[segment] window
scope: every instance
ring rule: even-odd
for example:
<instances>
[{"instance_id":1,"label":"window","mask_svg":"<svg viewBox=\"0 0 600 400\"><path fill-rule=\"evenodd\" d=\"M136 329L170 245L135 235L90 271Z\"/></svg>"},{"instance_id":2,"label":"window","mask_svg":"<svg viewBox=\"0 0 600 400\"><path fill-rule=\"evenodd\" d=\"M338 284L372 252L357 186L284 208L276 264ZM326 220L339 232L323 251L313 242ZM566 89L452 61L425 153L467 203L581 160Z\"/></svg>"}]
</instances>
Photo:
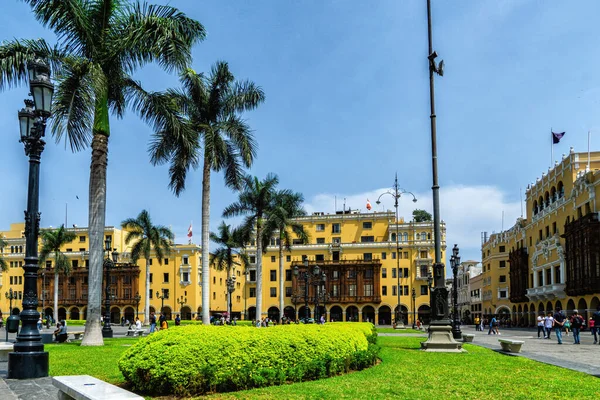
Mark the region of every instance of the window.
<instances>
[{"instance_id":1,"label":"window","mask_svg":"<svg viewBox=\"0 0 600 400\"><path fill-rule=\"evenodd\" d=\"M388 257L387 256L386 252L382 252L381 255L381 259L384 260Z\"/></svg>"},{"instance_id":2,"label":"window","mask_svg":"<svg viewBox=\"0 0 600 400\"><path fill-rule=\"evenodd\" d=\"M425 258L429 258L428 257L427 251L420 251L420 258L427 259Z\"/></svg>"},{"instance_id":3,"label":"window","mask_svg":"<svg viewBox=\"0 0 600 400\"><path fill-rule=\"evenodd\" d=\"M337 234L341 233L341 227L340 223L333 223L332 226L332 233Z\"/></svg>"},{"instance_id":4,"label":"window","mask_svg":"<svg viewBox=\"0 0 600 400\"><path fill-rule=\"evenodd\" d=\"M169 273L163 273L163 282L165 283L169 283Z\"/></svg>"},{"instance_id":5,"label":"window","mask_svg":"<svg viewBox=\"0 0 600 400\"><path fill-rule=\"evenodd\" d=\"M78 261L79 260L75 259L73 260L72 261L72 268L74 269L78 268Z\"/></svg>"},{"instance_id":6,"label":"window","mask_svg":"<svg viewBox=\"0 0 600 400\"><path fill-rule=\"evenodd\" d=\"M546 237L548 238L550 235L550 228L551 227L547 226L545 228Z\"/></svg>"},{"instance_id":7,"label":"window","mask_svg":"<svg viewBox=\"0 0 600 400\"><path fill-rule=\"evenodd\" d=\"M372 229L372 222L363 222L363 229Z\"/></svg>"},{"instance_id":8,"label":"window","mask_svg":"<svg viewBox=\"0 0 600 400\"><path fill-rule=\"evenodd\" d=\"M382 268L382 278L386 278L387 276L387 268Z\"/></svg>"},{"instance_id":9,"label":"window","mask_svg":"<svg viewBox=\"0 0 600 400\"><path fill-rule=\"evenodd\" d=\"M538 286L542 286L544 285L543 278L543 271L539 270L541 271L538 271Z\"/></svg>"},{"instance_id":10,"label":"window","mask_svg":"<svg viewBox=\"0 0 600 400\"><path fill-rule=\"evenodd\" d=\"M292 287L285 287L285 296L287 297L291 297L292 293Z\"/></svg>"},{"instance_id":11,"label":"window","mask_svg":"<svg viewBox=\"0 0 600 400\"><path fill-rule=\"evenodd\" d=\"M190 282L189 277L189 272L183 272L182 275L182 282L187 283L189 283Z\"/></svg>"},{"instance_id":12,"label":"window","mask_svg":"<svg viewBox=\"0 0 600 400\"><path fill-rule=\"evenodd\" d=\"M499 246L499 251L500 253L504 253L505 251L505 246Z\"/></svg>"},{"instance_id":13,"label":"window","mask_svg":"<svg viewBox=\"0 0 600 400\"><path fill-rule=\"evenodd\" d=\"M249 297L251 298L255 298L256 296L256 288L252 287L249 290Z\"/></svg>"},{"instance_id":14,"label":"window","mask_svg":"<svg viewBox=\"0 0 600 400\"><path fill-rule=\"evenodd\" d=\"M79 236L79 242L82 243L86 242L86 237L84 236Z\"/></svg>"},{"instance_id":15,"label":"window","mask_svg":"<svg viewBox=\"0 0 600 400\"><path fill-rule=\"evenodd\" d=\"M368 269L364 271L364 278L367 279L373 279L374 273L373 274L373 269Z\"/></svg>"},{"instance_id":16,"label":"window","mask_svg":"<svg viewBox=\"0 0 600 400\"><path fill-rule=\"evenodd\" d=\"M408 259L408 251L406 251L402 254L404 254L403 257L404 259Z\"/></svg>"},{"instance_id":17,"label":"window","mask_svg":"<svg viewBox=\"0 0 600 400\"><path fill-rule=\"evenodd\" d=\"M168 258L164 258L164 263L163 261L164 265L168 265L169 263L169 259Z\"/></svg>"},{"instance_id":18,"label":"window","mask_svg":"<svg viewBox=\"0 0 600 400\"><path fill-rule=\"evenodd\" d=\"M316 243L319 244L324 244L325 242L325 238L316 238Z\"/></svg>"},{"instance_id":19,"label":"window","mask_svg":"<svg viewBox=\"0 0 600 400\"><path fill-rule=\"evenodd\" d=\"M270 297L277 297L277 293L276 288L272 287L270 289Z\"/></svg>"},{"instance_id":20,"label":"window","mask_svg":"<svg viewBox=\"0 0 600 400\"><path fill-rule=\"evenodd\" d=\"M216 292L213 292L213 300L216 300Z\"/></svg>"},{"instance_id":21,"label":"window","mask_svg":"<svg viewBox=\"0 0 600 400\"><path fill-rule=\"evenodd\" d=\"M152 289L149 289L149 299L152 299L153 298L153 294Z\"/></svg>"},{"instance_id":22,"label":"window","mask_svg":"<svg viewBox=\"0 0 600 400\"><path fill-rule=\"evenodd\" d=\"M424 265L421 265L420 268L420 277L425 278L428 276L428 266Z\"/></svg>"},{"instance_id":23,"label":"window","mask_svg":"<svg viewBox=\"0 0 600 400\"><path fill-rule=\"evenodd\" d=\"M293 270L289 269L285 271L285 280L288 281L292 281L292 271Z\"/></svg>"},{"instance_id":24,"label":"window","mask_svg":"<svg viewBox=\"0 0 600 400\"><path fill-rule=\"evenodd\" d=\"M275 256L271 256L271 262L276 262L276 257Z\"/></svg>"},{"instance_id":25,"label":"window","mask_svg":"<svg viewBox=\"0 0 600 400\"><path fill-rule=\"evenodd\" d=\"M152 283L153 279L153 273L150 273L149 278L149 282Z\"/></svg>"},{"instance_id":26,"label":"window","mask_svg":"<svg viewBox=\"0 0 600 400\"><path fill-rule=\"evenodd\" d=\"M338 284L335 284L331 285L332 292L332 296L335 297L339 296L339 286Z\"/></svg>"},{"instance_id":27,"label":"window","mask_svg":"<svg viewBox=\"0 0 600 400\"><path fill-rule=\"evenodd\" d=\"M68 248L67 247L66 252L72 252L72 248Z\"/></svg>"},{"instance_id":28,"label":"window","mask_svg":"<svg viewBox=\"0 0 600 400\"><path fill-rule=\"evenodd\" d=\"M403 277L408 278L409 276L409 270L408 268L404 268L403 271Z\"/></svg>"},{"instance_id":29,"label":"window","mask_svg":"<svg viewBox=\"0 0 600 400\"><path fill-rule=\"evenodd\" d=\"M504 260L500 261L499 262L499 268L505 268L506 266L506 261Z\"/></svg>"},{"instance_id":30,"label":"window","mask_svg":"<svg viewBox=\"0 0 600 400\"><path fill-rule=\"evenodd\" d=\"M555 271L555 283L559 284L561 281L560 266L556 266L554 267Z\"/></svg>"},{"instance_id":31,"label":"window","mask_svg":"<svg viewBox=\"0 0 600 400\"><path fill-rule=\"evenodd\" d=\"M549 269L546 269L546 284L548 285L552 284L552 280L551 273L552 273L551 268L547 268Z\"/></svg>"},{"instance_id":32,"label":"window","mask_svg":"<svg viewBox=\"0 0 600 400\"><path fill-rule=\"evenodd\" d=\"M169 298L169 289L162 289L164 298L167 299Z\"/></svg>"},{"instance_id":33,"label":"window","mask_svg":"<svg viewBox=\"0 0 600 400\"><path fill-rule=\"evenodd\" d=\"M132 280L131 279L131 275L125 275L123 278L123 284L125 284L130 285Z\"/></svg>"},{"instance_id":34,"label":"window","mask_svg":"<svg viewBox=\"0 0 600 400\"><path fill-rule=\"evenodd\" d=\"M348 270L347 273L347 278L351 279L355 279L356 277L356 271L354 270Z\"/></svg>"},{"instance_id":35,"label":"window","mask_svg":"<svg viewBox=\"0 0 600 400\"><path fill-rule=\"evenodd\" d=\"M275 280L276 282L277 278L276 270L270 270L270 281L274 282Z\"/></svg>"},{"instance_id":36,"label":"window","mask_svg":"<svg viewBox=\"0 0 600 400\"><path fill-rule=\"evenodd\" d=\"M392 259L396 259L396 252L391 252Z\"/></svg>"},{"instance_id":37,"label":"window","mask_svg":"<svg viewBox=\"0 0 600 400\"><path fill-rule=\"evenodd\" d=\"M391 271L392 269L392 278L396 278L397 276L397 272L396 268L392 268Z\"/></svg>"},{"instance_id":38,"label":"window","mask_svg":"<svg viewBox=\"0 0 600 400\"><path fill-rule=\"evenodd\" d=\"M556 222L553 222L552 224L552 228L553 234L556 234L557 232L557 226Z\"/></svg>"},{"instance_id":39,"label":"window","mask_svg":"<svg viewBox=\"0 0 600 400\"><path fill-rule=\"evenodd\" d=\"M403 293L404 291L403 295L405 296L408 296L409 290L408 286L403 286Z\"/></svg>"},{"instance_id":40,"label":"window","mask_svg":"<svg viewBox=\"0 0 600 400\"><path fill-rule=\"evenodd\" d=\"M427 234L426 232L422 232L421 235L421 240L423 241L427 240Z\"/></svg>"},{"instance_id":41,"label":"window","mask_svg":"<svg viewBox=\"0 0 600 400\"><path fill-rule=\"evenodd\" d=\"M372 253L363 253L363 259L366 261L372 261Z\"/></svg>"},{"instance_id":42,"label":"window","mask_svg":"<svg viewBox=\"0 0 600 400\"><path fill-rule=\"evenodd\" d=\"M364 296L373 296L374 291L373 288L373 284L364 284L364 288L363 286L364 292Z\"/></svg>"},{"instance_id":43,"label":"window","mask_svg":"<svg viewBox=\"0 0 600 400\"><path fill-rule=\"evenodd\" d=\"M252 255L249 257L250 261L251 264L255 264L256 262L256 256L254 255Z\"/></svg>"},{"instance_id":44,"label":"window","mask_svg":"<svg viewBox=\"0 0 600 400\"><path fill-rule=\"evenodd\" d=\"M89 268L89 259L85 260L85 267L88 268Z\"/></svg>"},{"instance_id":45,"label":"window","mask_svg":"<svg viewBox=\"0 0 600 400\"><path fill-rule=\"evenodd\" d=\"M392 288L392 295L395 296L397 295L397 285L393 285Z\"/></svg>"},{"instance_id":46,"label":"window","mask_svg":"<svg viewBox=\"0 0 600 400\"><path fill-rule=\"evenodd\" d=\"M500 275L499 278L499 282L502 283L506 283L506 275Z\"/></svg>"},{"instance_id":47,"label":"window","mask_svg":"<svg viewBox=\"0 0 600 400\"><path fill-rule=\"evenodd\" d=\"M250 270L250 281L252 282L256 281L256 270Z\"/></svg>"},{"instance_id":48,"label":"window","mask_svg":"<svg viewBox=\"0 0 600 400\"><path fill-rule=\"evenodd\" d=\"M351 296L356 296L357 294L357 288L356 284L349 284L348 287L348 295Z\"/></svg>"},{"instance_id":49,"label":"window","mask_svg":"<svg viewBox=\"0 0 600 400\"><path fill-rule=\"evenodd\" d=\"M69 291L69 299L75 299L76 295L76 289L74 288L70 288Z\"/></svg>"},{"instance_id":50,"label":"window","mask_svg":"<svg viewBox=\"0 0 600 400\"><path fill-rule=\"evenodd\" d=\"M111 285L116 285L117 283L117 281L118 277L113 275L110 276Z\"/></svg>"},{"instance_id":51,"label":"window","mask_svg":"<svg viewBox=\"0 0 600 400\"><path fill-rule=\"evenodd\" d=\"M87 250L84 248L79 248L80 253L81 252L85 252Z\"/></svg>"},{"instance_id":52,"label":"window","mask_svg":"<svg viewBox=\"0 0 600 400\"><path fill-rule=\"evenodd\" d=\"M132 298L131 293L131 289L129 288L124 288L123 294L124 292L124 298L126 299L130 299Z\"/></svg>"},{"instance_id":53,"label":"window","mask_svg":"<svg viewBox=\"0 0 600 400\"><path fill-rule=\"evenodd\" d=\"M333 237L332 239L332 243L335 244L340 244L341 242L341 238L339 237Z\"/></svg>"},{"instance_id":54,"label":"window","mask_svg":"<svg viewBox=\"0 0 600 400\"><path fill-rule=\"evenodd\" d=\"M316 230L317 232L321 232L325 231L325 224L316 224Z\"/></svg>"},{"instance_id":55,"label":"window","mask_svg":"<svg viewBox=\"0 0 600 400\"><path fill-rule=\"evenodd\" d=\"M505 290L500 290L499 294L499 298L503 299L506 298L507 298L507 291Z\"/></svg>"},{"instance_id":56,"label":"window","mask_svg":"<svg viewBox=\"0 0 600 400\"><path fill-rule=\"evenodd\" d=\"M385 296L387 295L387 286L382 286L382 295Z\"/></svg>"},{"instance_id":57,"label":"window","mask_svg":"<svg viewBox=\"0 0 600 400\"><path fill-rule=\"evenodd\" d=\"M291 257L292 256L288 255L286 257L286 262L291 262Z\"/></svg>"},{"instance_id":58,"label":"window","mask_svg":"<svg viewBox=\"0 0 600 400\"><path fill-rule=\"evenodd\" d=\"M153 264L153 260L151 258L147 260L149 261L148 262L151 267Z\"/></svg>"},{"instance_id":59,"label":"window","mask_svg":"<svg viewBox=\"0 0 600 400\"><path fill-rule=\"evenodd\" d=\"M338 270L334 270L333 272L332 270L332 279L336 279L335 280L339 279L339 272Z\"/></svg>"},{"instance_id":60,"label":"window","mask_svg":"<svg viewBox=\"0 0 600 400\"><path fill-rule=\"evenodd\" d=\"M184 265L188 265L189 263L189 258L187 256L183 256L185 257L182 257L182 262Z\"/></svg>"},{"instance_id":61,"label":"window","mask_svg":"<svg viewBox=\"0 0 600 400\"><path fill-rule=\"evenodd\" d=\"M421 285L420 290L421 288L420 293L422 295L427 295L428 293L428 286L426 285Z\"/></svg>"},{"instance_id":62,"label":"window","mask_svg":"<svg viewBox=\"0 0 600 400\"><path fill-rule=\"evenodd\" d=\"M300 245L304 243L305 242L301 239L293 239L292 242L293 245Z\"/></svg>"},{"instance_id":63,"label":"window","mask_svg":"<svg viewBox=\"0 0 600 400\"><path fill-rule=\"evenodd\" d=\"M317 254L315 257L315 261L324 261L324 255L322 254Z\"/></svg>"},{"instance_id":64,"label":"window","mask_svg":"<svg viewBox=\"0 0 600 400\"><path fill-rule=\"evenodd\" d=\"M364 243L370 243L374 242L374 236L361 236L361 242Z\"/></svg>"}]
</instances>

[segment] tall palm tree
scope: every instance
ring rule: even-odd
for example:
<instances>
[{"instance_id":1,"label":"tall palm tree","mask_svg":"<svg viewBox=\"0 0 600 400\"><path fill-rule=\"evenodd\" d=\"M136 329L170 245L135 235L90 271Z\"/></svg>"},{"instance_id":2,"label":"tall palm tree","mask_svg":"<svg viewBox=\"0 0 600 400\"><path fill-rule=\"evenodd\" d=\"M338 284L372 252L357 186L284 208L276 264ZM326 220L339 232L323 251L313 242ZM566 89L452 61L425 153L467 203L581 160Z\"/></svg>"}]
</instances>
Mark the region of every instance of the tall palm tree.
<instances>
[{"instance_id":1,"label":"tall palm tree","mask_svg":"<svg viewBox=\"0 0 600 400\"><path fill-rule=\"evenodd\" d=\"M122 221L121 226L127 233L125 239L126 245L134 241L131 252L131 259L135 264L142 256L146 262L146 269L145 290L144 299L145 303L144 316L144 323L147 324L149 320L150 273L150 264L151 252L153 251L160 265L162 265L164 256L170 254L171 246L175 237L172 231L167 227L160 225L153 225L151 218L147 210L142 210L136 218L130 218Z\"/></svg>"},{"instance_id":2,"label":"tall palm tree","mask_svg":"<svg viewBox=\"0 0 600 400\"><path fill-rule=\"evenodd\" d=\"M8 265L6 261L2 255L4 247L8 246L6 240L2 237L0 237L0 272L3 272L8 270Z\"/></svg>"},{"instance_id":3,"label":"tall palm tree","mask_svg":"<svg viewBox=\"0 0 600 400\"><path fill-rule=\"evenodd\" d=\"M278 177L274 174L268 174L264 180L260 181L257 177L247 176L244 177L244 184L239 194L238 200L225 208L223 212L223 217L242 216L246 217L243 224L245 230L254 230L256 239L256 305L256 318L260 319L262 315L262 256L269 240L264 236L265 220L273 206L273 199L276 191L276 187L279 182Z\"/></svg>"},{"instance_id":4,"label":"tall palm tree","mask_svg":"<svg viewBox=\"0 0 600 400\"><path fill-rule=\"evenodd\" d=\"M210 195L211 173L223 171L226 187L239 188L242 180L244 167L250 167L255 157L257 146L250 128L241 117L242 113L258 106L265 99L262 90L250 81L236 81L226 62L221 61L214 65L208 77L189 69L182 72L180 78L183 89L151 94L137 103L137 107L148 122L152 124L156 132L150 151L152 164L170 163L170 187L177 196L185 189L185 179L190 168L197 168L202 161L202 226L201 231L202 253L202 319L204 324L210 324L210 292L209 249Z\"/></svg>"},{"instance_id":5,"label":"tall palm tree","mask_svg":"<svg viewBox=\"0 0 600 400\"><path fill-rule=\"evenodd\" d=\"M296 221L295 218L306 215L306 211L302 207L304 200L302 193L295 193L289 190L280 190L275 193L272 208L269 213L266 224L265 231L265 236L270 237L274 234L278 235L279 258L279 297L280 319L283 315L284 305L284 263L283 255L284 249L291 252L292 238L292 233L304 243L308 243L309 237L302 224Z\"/></svg>"},{"instance_id":6,"label":"tall palm tree","mask_svg":"<svg viewBox=\"0 0 600 400\"><path fill-rule=\"evenodd\" d=\"M131 76L135 70L150 62L155 62L168 71L185 67L191 61L191 47L206 36L203 26L171 6L158 6L127 0L22 0L30 5L37 20L55 32L58 38L57 46L51 46L43 40L9 40L0 44L0 90L27 81L26 65L28 61L38 58L48 61L54 71L57 87L54 97L52 132L58 142L65 136L73 151L80 151L91 144L92 150L89 185L89 249L90 255L88 316L82 345L103 345L100 324L104 235L106 200L106 178L110 116L122 117L128 104L145 92Z\"/></svg>"},{"instance_id":7,"label":"tall palm tree","mask_svg":"<svg viewBox=\"0 0 600 400\"><path fill-rule=\"evenodd\" d=\"M63 224L61 227L55 230L42 230L41 233L42 245L39 258L42 266L51 255L53 257L54 269L54 298L53 317L56 322L58 319L58 299L59 277L60 274L69 275L72 268L70 261L61 251L61 247L75 240L77 236L75 232L67 231Z\"/></svg>"},{"instance_id":8,"label":"tall palm tree","mask_svg":"<svg viewBox=\"0 0 600 400\"><path fill-rule=\"evenodd\" d=\"M226 269L228 281L235 267L243 265L244 255L238 249L243 246L243 234L240 229L236 229L232 230L230 225L223 222L218 226L218 234L211 232L210 237L211 241L221 246L212 253L210 263L213 268L221 271ZM231 294L228 290L227 311L231 318Z\"/></svg>"}]
</instances>

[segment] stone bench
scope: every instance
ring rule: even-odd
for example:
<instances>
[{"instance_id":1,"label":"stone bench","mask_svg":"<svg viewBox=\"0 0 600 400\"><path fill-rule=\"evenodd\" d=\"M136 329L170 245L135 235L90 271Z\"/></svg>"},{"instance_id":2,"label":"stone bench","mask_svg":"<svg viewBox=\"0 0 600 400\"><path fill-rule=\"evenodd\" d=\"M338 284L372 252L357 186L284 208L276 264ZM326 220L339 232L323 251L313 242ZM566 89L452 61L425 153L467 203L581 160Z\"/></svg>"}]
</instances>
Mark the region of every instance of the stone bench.
<instances>
[{"instance_id":1,"label":"stone bench","mask_svg":"<svg viewBox=\"0 0 600 400\"><path fill-rule=\"evenodd\" d=\"M127 332L127 336L134 336L132 337L138 336L142 336L146 333L148 333L143 329L129 329Z\"/></svg>"},{"instance_id":2,"label":"stone bench","mask_svg":"<svg viewBox=\"0 0 600 400\"><path fill-rule=\"evenodd\" d=\"M4 342L0 343L0 362L7 362L8 360L8 354L13 351L14 345L13 343L7 342Z\"/></svg>"},{"instance_id":3,"label":"stone bench","mask_svg":"<svg viewBox=\"0 0 600 400\"><path fill-rule=\"evenodd\" d=\"M508 352L519 353L521 352L521 347L524 343L524 341L513 340L509 339L498 339L501 345L502 349L502 351Z\"/></svg>"},{"instance_id":4,"label":"stone bench","mask_svg":"<svg viewBox=\"0 0 600 400\"><path fill-rule=\"evenodd\" d=\"M473 342L475 335L473 334L462 334L463 341L468 343Z\"/></svg>"},{"instance_id":5,"label":"stone bench","mask_svg":"<svg viewBox=\"0 0 600 400\"><path fill-rule=\"evenodd\" d=\"M83 338L84 332L85 331L73 331L75 332L70 332L68 333L73 334L75 340L79 340Z\"/></svg>"},{"instance_id":6,"label":"stone bench","mask_svg":"<svg viewBox=\"0 0 600 400\"><path fill-rule=\"evenodd\" d=\"M52 384L59 389L58 400L109 400L113 399L126 400L142 400L145 398L98 379L87 375L78 375L76 376L56 376L52 378Z\"/></svg>"}]
</instances>

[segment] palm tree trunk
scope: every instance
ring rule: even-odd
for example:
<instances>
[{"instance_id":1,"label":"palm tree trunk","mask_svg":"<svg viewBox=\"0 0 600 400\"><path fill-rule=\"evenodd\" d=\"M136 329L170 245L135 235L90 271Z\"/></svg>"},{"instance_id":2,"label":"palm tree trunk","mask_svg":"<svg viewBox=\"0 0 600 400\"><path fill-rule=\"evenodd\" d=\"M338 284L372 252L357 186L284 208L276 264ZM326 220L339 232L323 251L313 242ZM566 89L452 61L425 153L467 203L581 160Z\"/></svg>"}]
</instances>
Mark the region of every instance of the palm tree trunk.
<instances>
[{"instance_id":1,"label":"palm tree trunk","mask_svg":"<svg viewBox=\"0 0 600 400\"><path fill-rule=\"evenodd\" d=\"M283 251L283 247L282 245L283 239L280 234L279 255L279 302L280 314L279 312L280 319L279 323L284 313L284 274Z\"/></svg>"},{"instance_id":2,"label":"palm tree trunk","mask_svg":"<svg viewBox=\"0 0 600 400\"><path fill-rule=\"evenodd\" d=\"M58 321L58 291L59 277L58 270L55 269L54 276L54 302L53 315L54 321Z\"/></svg>"},{"instance_id":3,"label":"palm tree trunk","mask_svg":"<svg viewBox=\"0 0 600 400\"><path fill-rule=\"evenodd\" d=\"M231 302L231 297L232 293L229 291L229 287L227 287L227 303L226 307L227 311L227 314L230 319L230 321L233 321L233 318L231 316L231 311L232 311L230 306ZM227 281L225 282L229 282L230 281L231 273L231 268L227 268Z\"/></svg>"},{"instance_id":4,"label":"palm tree trunk","mask_svg":"<svg viewBox=\"0 0 600 400\"><path fill-rule=\"evenodd\" d=\"M263 297L262 288L262 242L261 238L262 234L262 216L259 215L257 225L257 234L256 240L257 244L256 265L256 280L257 278L256 287L256 316L257 320L261 320L262 316L262 295Z\"/></svg>"},{"instance_id":5,"label":"palm tree trunk","mask_svg":"<svg viewBox=\"0 0 600 400\"><path fill-rule=\"evenodd\" d=\"M201 240L202 246L201 250L202 254L202 320L203 324L208 325L210 324L210 288L209 249L209 243L210 201L210 164L207 153L205 155L203 169L202 194L202 213Z\"/></svg>"},{"instance_id":6,"label":"palm tree trunk","mask_svg":"<svg viewBox=\"0 0 600 400\"><path fill-rule=\"evenodd\" d=\"M106 179L109 127L108 100L108 91L99 95L96 102L93 132L91 165L90 170L89 197L89 258L90 256L88 307L84 338L83 338L81 346L103 346L103 340L100 323L103 277L104 230L105 226L106 196Z\"/></svg>"},{"instance_id":7,"label":"palm tree trunk","mask_svg":"<svg viewBox=\"0 0 600 400\"><path fill-rule=\"evenodd\" d=\"M150 301L149 297L150 291L150 267L148 258L146 258L146 270L145 289L144 302L145 300L144 320L144 324L149 324L149 313Z\"/></svg>"}]
</instances>

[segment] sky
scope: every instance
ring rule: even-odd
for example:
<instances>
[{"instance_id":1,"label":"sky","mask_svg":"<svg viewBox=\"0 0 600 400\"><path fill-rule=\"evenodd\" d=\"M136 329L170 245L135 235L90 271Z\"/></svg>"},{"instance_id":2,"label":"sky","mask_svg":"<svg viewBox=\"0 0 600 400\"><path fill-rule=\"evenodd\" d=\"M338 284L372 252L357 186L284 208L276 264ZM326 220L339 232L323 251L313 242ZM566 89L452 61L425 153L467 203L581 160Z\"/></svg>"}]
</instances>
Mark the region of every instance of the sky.
<instances>
[{"instance_id":1,"label":"sky","mask_svg":"<svg viewBox=\"0 0 600 400\"><path fill-rule=\"evenodd\" d=\"M416 194L417 204L408 195L400 199L400 215L409 220L415 207L432 212L432 181L426 10L426 0L381 0L368 2L353 0L254 0L149 0L156 4L170 4L203 23L208 37L193 49L193 69L207 72L215 61L226 60L237 79L250 79L263 88L267 100L255 110L243 114L259 144L258 156L249 173L263 179L270 171L280 177L280 187L302 192L309 212L333 212L346 200L346 207L365 211L368 198L378 210L393 209L393 197L384 195L380 207L373 203L379 195L392 187L396 171L402 188ZM587 131L592 131L591 150L600 150L600 115L596 112L600 101L600 89L597 17L600 13L600 1L561 2L556 0L432 0L433 46L445 64L444 76L435 79L441 219L447 223L447 248L458 243L463 260L480 260L481 232L497 232L510 227L521 214L521 192L551 165L550 130L567 134L554 148L555 160L572 147L577 151L587 151ZM109 153L106 223L113 226L147 208L155 223L171 226L178 242L184 242L188 227L193 222L195 244L200 242L201 204L201 170L189 173L185 191L177 198L168 188L168 166L151 166L146 147L153 131L129 111L122 121L112 117ZM43 227L67 224L87 227L90 149L75 153L49 136L41 165L40 209ZM21 221L26 204L27 161L20 143L17 116L28 89L22 86L0 92L0 161L1 165L0 230L6 230L12 222ZM0 19L0 40L43 37L54 43L57 37L34 20L27 4L16 0L2 0ZM224 187L222 174L212 174L211 230L216 231L224 207L237 199L235 193ZM134 74L149 91L178 87L178 78L151 64Z\"/></svg>"}]
</instances>

